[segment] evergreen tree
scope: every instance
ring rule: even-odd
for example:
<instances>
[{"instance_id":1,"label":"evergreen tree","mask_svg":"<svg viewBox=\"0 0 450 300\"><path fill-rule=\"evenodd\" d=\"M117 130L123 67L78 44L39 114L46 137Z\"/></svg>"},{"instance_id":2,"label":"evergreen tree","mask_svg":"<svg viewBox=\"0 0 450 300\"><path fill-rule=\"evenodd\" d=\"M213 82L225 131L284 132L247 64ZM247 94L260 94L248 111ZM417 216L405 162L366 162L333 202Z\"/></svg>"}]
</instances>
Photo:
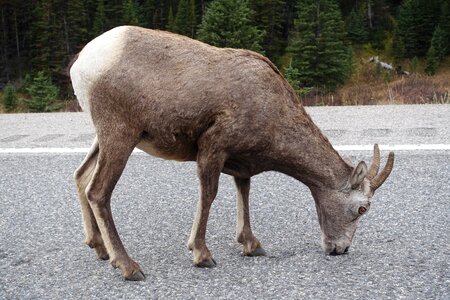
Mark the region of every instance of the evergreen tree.
<instances>
[{"instance_id":1,"label":"evergreen tree","mask_svg":"<svg viewBox=\"0 0 450 300\"><path fill-rule=\"evenodd\" d=\"M399 12L398 23L395 34L394 45L395 55L398 57L405 57L424 56L429 46L434 29L439 19L440 11L439 1L417 0L406 0L401 8Z\"/></svg>"},{"instance_id":2,"label":"evergreen tree","mask_svg":"<svg viewBox=\"0 0 450 300\"><path fill-rule=\"evenodd\" d=\"M90 37L92 34L92 32L89 32L89 30L92 30L96 12L97 11L98 1L99 0L83 0L83 5L85 10L86 18L86 27L88 30L88 34Z\"/></svg>"},{"instance_id":3,"label":"evergreen tree","mask_svg":"<svg viewBox=\"0 0 450 300\"><path fill-rule=\"evenodd\" d=\"M96 8L95 16L94 18L92 32L94 38L102 33L106 30L106 22L107 24L105 9L104 0L98 0Z\"/></svg>"},{"instance_id":4,"label":"evergreen tree","mask_svg":"<svg viewBox=\"0 0 450 300\"><path fill-rule=\"evenodd\" d=\"M450 53L450 3L447 1L443 1L441 8L440 18L439 25L441 29L444 33L446 36L447 49L447 53Z\"/></svg>"},{"instance_id":5,"label":"evergreen tree","mask_svg":"<svg viewBox=\"0 0 450 300\"><path fill-rule=\"evenodd\" d=\"M5 16L5 11L4 7L0 7L1 25L0 45L1 57L1 65L0 76L5 76L7 81L11 80L10 79L10 63L8 58L9 56L8 46L9 44L8 33L7 24Z\"/></svg>"},{"instance_id":6,"label":"evergreen tree","mask_svg":"<svg viewBox=\"0 0 450 300\"><path fill-rule=\"evenodd\" d=\"M435 30L431 41L431 45L427 53L426 59L427 58L425 71L430 75L434 75L438 68L440 63L444 58L446 53L449 46L447 38L447 33L442 29L440 25L438 25Z\"/></svg>"},{"instance_id":7,"label":"evergreen tree","mask_svg":"<svg viewBox=\"0 0 450 300\"><path fill-rule=\"evenodd\" d=\"M123 12L122 21L123 25L140 25L138 17L138 10L136 4L134 0L124 0L123 5Z\"/></svg>"},{"instance_id":8,"label":"evergreen tree","mask_svg":"<svg viewBox=\"0 0 450 300\"><path fill-rule=\"evenodd\" d=\"M13 112L17 105L17 95L14 86L9 83L4 87L3 100L3 109L7 112Z\"/></svg>"},{"instance_id":9,"label":"evergreen tree","mask_svg":"<svg viewBox=\"0 0 450 300\"><path fill-rule=\"evenodd\" d=\"M3 82L22 80L24 71L30 63L31 55L30 51L32 48L29 42L32 40L31 31L31 27L36 3L29 3L29 1L17 0L8 0L6 1L0 1L0 16L1 20L0 35L0 81Z\"/></svg>"},{"instance_id":10,"label":"evergreen tree","mask_svg":"<svg viewBox=\"0 0 450 300\"><path fill-rule=\"evenodd\" d=\"M338 6L333 0L299 0L297 4L299 12L298 16L295 20L295 28L294 37L290 43L289 50L293 59L293 67L298 69L300 73L298 79L303 87L318 87L333 90L343 83L350 74L351 66L351 51L345 43L345 37L344 26Z\"/></svg>"},{"instance_id":11,"label":"evergreen tree","mask_svg":"<svg viewBox=\"0 0 450 300\"><path fill-rule=\"evenodd\" d=\"M44 0L38 2L33 12L33 17L34 21L31 28L31 35L33 39L32 44L31 58L31 62L33 69L44 70L48 68L51 53L50 44L50 28L49 23L51 7L51 4L49 0Z\"/></svg>"},{"instance_id":12,"label":"evergreen tree","mask_svg":"<svg viewBox=\"0 0 450 300\"><path fill-rule=\"evenodd\" d=\"M49 25L50 35L49 43L50 43L50 51L49 69L51 78L59 84L66 80L65 71L67 64L69 61L70 52L67 46L67 38L65 24L65 0L53 0L51 5L52 9L50 15Z\"/></svg>"},{"instance_id":13,"label":"evergreen tree","mask_svg":"<svg viewBox=\"0 0 450 300\"><path fill-rule=\"evenodd\" d=\"M34 73L35 72L43 70L49 72L52 77L61 77L68 60L68 51L65 40L64 35L65 30L64 25L64 8L63 4L57 1L47 0L39 1L34 11L33 17L34 21L32 25L32 48L31 53L32 57L31 62Z\"/></svg>"},{"instance_id":14,"label":"evergreen tree","mask_svg":"<svg viewBox=\"0 0 450 300\"><path fill-rule=\"evenodd\" d=\"M174 21L171 30L177 33L188 36L194 37L196 25L196 21L195 0L180 0L179 2L175 20ZM170 25L170 19L169 22Z\"/></svg>"},{"instance_id":15,"label":"evergreen tree","mask_svg":"<svg viewBox=\"0 0 450 300\"><path fill-rule=\"evenodd\" d=\"M436 72L438 68L439 64L439 56L434 46L432 44L427 52L427 58L425 70L428 75L434 75Z\"/></svg>"},{"instance_id":16,"label":"evergreen tree","mask_svg":"<svg viewBox=\"0 0 450 300\"><path fill-rule=\"evenodd\" d=\"M174 29L175 18L174 18L172 6L170 6L169 11L168 18L168 22L166 28L168 30L172 32L175 32L175 27Z\"/></svg>"},{"instance_id":17,"label":"evergreen tree","mask_svg":"<svg viewBox=\"0 0 450 300\"><path fill-rule=\"evenodd\" d=\"M203 41L212 45L220 47L243 48L250 49L256 51L262 52L261 42L265 34L255 26L250 23L252 12L248 5L248 1L244 0L214 0L207 8L198 31L198 38Z\"/></svg>"},{"instance_id":18,"label":"evergreen tree","mask_svg":"<svg viewBox=\"0 0 450 300\"><path fill-rule=\"evenodd\" d=\"M137 15L137 11L135 9L134 0L105 0L104 3L105 10L106 20L107 21L105 30L108 30L117 26L128 24L129 20L133 22L133 15ZM130 1L133 5L127 5Z\"/></svg>"},{"instance_id":19,"label":"evergreen tree","mask_svg":"<svg viewBox=\"0 0 450 300\"><path fill-rule=\"evenodd\" d=\"M297 94L300 88L300 82L298 79L300 75L299 70L293 67L292 64L292 60L291 58L289 65L285 70L284 74L286 79L294 90L295 90Z\"/></svg>"},{"instance_id":20,"label":"evergreen tree","mask_svg":"<svg viewBox=\"0 0 450 300\"><path fill-rule=\"evenodd\" d=\"M144 0L142 4L141 5L141 10L140 8L141 13L140 17L141 25L148 28L157 28L157 24L155 24L156 15L157 11L156 8L156 4L157 0Z\"/></svg>"},{"instance_id":21,"label":"evergreen tree","mask_svg":"<svg viewBox=\"0 0 450 300\"><path fill-rule=\"evenodd\" d=\"M437 57L439 61L442 61L444 58L449 46L450 46L448 42L448 37L449 33L443 30L440 25L438 25L435 30L432 37L431 43L431 47L435 47Z\"/></svg>"},{"instance_id":22,"label":"evergreen tree","mask_svg":"<svg viewBox=\"0 0 450 300\"><path fill-rule=\"evenodd\" d=\"M344 51L332 44L327 47L322 46L341 35L339 24L335 26L336 36L330 36L323 16L330 0L316 1L320 6L308 14L304 13L314 1L272 0L126 0L5 0L0 2L0 83L21 81L27 73L34 77L38 71L44 70L52 77L52 82L63 90L69 81L64 72L70 57L90 39L114 27L125 23L163 29L170 23L172 28L177 21L177 32L191 36L196 25L202 21L207 24L203 32L205 40L219 46L241 47L263 50L273 60L287 67L289 57L293 57L292 68L298 70L300 84L303 88L308 85L325 85L316 80L321 72L322 79L327 76L340 83L343 79L335 80L333 75L325 75L331 58L350 57L351 47ZM436 60L439 65L443 56L450 54L450 13L448 0L362 0L333 0L338 2L347 22L348 36L355 43L369 41L373 47L384 49L386 37L394 33L393 47L394 53L398 58L417 57L420 62L426 54L429 71ZM299 20L293 21L303 11L306 23L315 22L310 32L297 33ZM335 62L329 70L341 74L349 74L350 59L342 72L337 72L341 65ZM206 7L216 7L209 20L203 20ZM315 79L309 81L300 79L301 76ZM340 54L325 53L339 49ZM285 53L288 42L291 53ZM303 47L301 55L298 49L299 45ZM396 24L395 33L391 25ZM262 32L266 33L264 37L260 38ZM441 53L447 48L446 54Z\"/></svg>"},{"instance_id":23,"label":"evergreen tree","mask_svg":"<svg viewBox=\"0 0 450 300\"><path fill-rule=\"evenodd\" d=\"M395 31L395 35L393 48L395 57L400 58L407 56L413 57L418 55L410 53L412 48L413 49L417 48L416 41L416 35L414 31L415 24L414 17L415 19L414 11L418 9L416 7L417 1L413 0L407 0L404 5L400 8L397 27Z\"/></svg>"},{"instance_id":24,"label":"evergreen tree","mask_svg":"<svg viewBox=\"0 0 450 300\"><path fill-rule=\"evenodd\" d=\"M348 37L353 43L358 44L363 44L367 42L368 38L368 31L366 26L364 17L363 12L364 11L360 10L353 9L350 14L349 19L349 21L347 25L347 35Z\"/></svg>"},{"instance_id":25,"label":"evergreen tree","mask_svg":"<svg viewBox=\"0 0 450 300\"><path fill-rule=\"evenodd\" d=\"M70 55L78 53L87 42L88 38L87 23L87 15L85 10L84 5L82 0L72 0L67 2L67 11L66 30L68 42L68 51Z\"/></svg>"},{"instance_id":26,"label":"evergreen tree","mask_svg":"<svg viewBox=\"0 0 450 300\"><path fill-rule=\"evenodd\" d=\"M275 60L282 55L287 44L284 36L283 35L283 13L287 8L284 0L250 0L249 3L251 9L254 13L252 19L252 24L256 26L261 31L266 33L262 42L261 45L265 53L271 60Z\"/></svg>"},{"instance_id":27,"label":"evergreen tree","mask_svg":"<svg viewBox=\"0 0 450 300\"><path fill-rule=\"evenodd\" d=\"M54 111L61 108L62 104L57 102L57 98L59 91L57 87L52 84L50 77L46 75L44 71L40 71L33 79L29 86L26 89L30 95L32 99L24 99L28 107L31 112L47 112Z\"/></svg>"},{"instance_id":28,"label":"evergreen tree","mask_svg":"<svg viewBox=\"0 0 450 300\"><path fill-rule=\"evenodd\" d=\"M368 32L368 41L370 41L372 46L374 46L376 49L385 50L386 38L390 35L386 34L393 30L395 24L394 19L391 13L395 13L397 12L395 8L399 5L400 1L396 0L397 2L393 4L388 2L394 2L389 0L365 0L363 4L359 6L362 11L367 28Z\"/></svg>"},{"instance_id":29,"label":"evergreen tree","mask_svg":"<svg viewBox=\"0 0 450 300\"><path fill-rule=\"evenodd\" d=\"M169 29L168 19L171 7L172 9L172 20L174 20L173 9L172 1L168 0L155 0L155 3L153 15L153 23L154 27L153 28L165 29Z\"/></svg>"}]
</instances>

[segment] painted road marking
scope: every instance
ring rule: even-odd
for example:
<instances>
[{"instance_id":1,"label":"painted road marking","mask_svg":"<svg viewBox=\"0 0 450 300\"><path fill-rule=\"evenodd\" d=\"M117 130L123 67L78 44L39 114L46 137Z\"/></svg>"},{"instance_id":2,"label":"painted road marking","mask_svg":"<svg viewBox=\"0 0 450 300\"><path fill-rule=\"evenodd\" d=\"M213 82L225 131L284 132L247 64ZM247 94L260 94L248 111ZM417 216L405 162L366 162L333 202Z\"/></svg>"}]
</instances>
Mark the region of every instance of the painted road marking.
<instances>
[{"instance_id":1,"label":"painted road marking","mask_svg":"<svg viewBox=\"0 0 450 300\"><path fill-rule=\"evenodd\" d=\"M39 147L35 148L0 148L0 153L31 153L29 154L38 153L87 153L89 150L89 148L50 148ZM380 150L385 151L412 151L443 150L447 151L450 150L450 144L404 144L402 145L380 145ZM338 151L373 151L373 145L335 145L334 148ZM136 149L132 152L137 153L143 153L143 150Z\"/></svg>"}]
</instances>

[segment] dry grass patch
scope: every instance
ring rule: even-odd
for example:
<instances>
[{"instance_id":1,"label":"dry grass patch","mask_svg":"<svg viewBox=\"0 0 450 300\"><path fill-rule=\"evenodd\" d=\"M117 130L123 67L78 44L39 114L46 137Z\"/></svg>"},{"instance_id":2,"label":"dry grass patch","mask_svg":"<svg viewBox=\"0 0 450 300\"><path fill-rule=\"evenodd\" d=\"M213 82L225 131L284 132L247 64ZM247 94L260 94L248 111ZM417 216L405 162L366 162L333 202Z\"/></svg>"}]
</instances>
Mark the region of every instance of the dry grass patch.
<instances>
[{"instance_id":1,"label":"dry grass patch","mask_svg":"<svg viewBox=\"0 0 450 300\"><path fill-rule=\"evenodd\" d=\"M450 103L450 72L444 72L434 76L428 76L419 74L397 77L392 82L385 82L375 79L371 74L367 74L370 81L346 85L342 88L334 93L322 93L315 91L302 98L304 105L364 105L387 104L424 104L428 103L441 104Z\"/></svg>"}]
</instances>

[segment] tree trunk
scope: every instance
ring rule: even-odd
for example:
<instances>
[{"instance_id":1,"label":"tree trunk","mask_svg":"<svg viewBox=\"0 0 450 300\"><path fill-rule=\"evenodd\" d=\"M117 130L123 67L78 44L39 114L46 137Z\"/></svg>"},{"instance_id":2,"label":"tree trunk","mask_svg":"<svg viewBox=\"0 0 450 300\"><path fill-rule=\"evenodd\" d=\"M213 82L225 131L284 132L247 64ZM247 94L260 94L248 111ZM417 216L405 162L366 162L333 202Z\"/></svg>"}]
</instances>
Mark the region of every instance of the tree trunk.
<instances>
[{"instance_id":1,"label":"tree trunk","mask_svg":"<svg viewBox=\"0 0 450 300\"><path fill-rule=\"evenodd\" d=\"M20 46L18 29L17 22L17 8L15 8L14 11L14 24L15 32L16 48L18 63L18 70L19 80L22 81L22 63L20 51Z\"/></svg>"},{"instance_id":2,"label":"tree trunk","mask_svg":"<svg viewBox=\"0 0 450 300\"><path fill-rule=\"evenodd\" d=\"M4 14L4 10L2 7L1 12L2 31L3 33L2 37L3 41L3 55L2 59L4 67L6 79L6 81L10 81L10 74L8 56L8 44L6 23Z\"/></svg>"},{"instance_id":3,"label":"tree trunk","mask_svg":"<svg viewBox=\"0 0 450 300\"><path fill-rule=\"evenodd\" d=\"M68 32L67 24L66 20L66 16L64 14L63 18L64 30L64 37L66 46L67 54L68 58L71 55L70 48Z\"/></svg>"},{"instance_id":4,"label":"tree trunk","mask_svg":"<svg viewBox=\"0 0 450 300\"><path fill-rule=\"evenodd\" d=\"M199 19L202 19L205 12L205 2L204 0L200 0L201 14L201 18Z\"/></svg>"},{"instance_id":5,"label":"tree trunk","mask_svg":"<svg viewBox=\"0 0 450 300\"><path fill-rule=\"evenodd\" d=\"M21 57L20 52L19 36L18 34L17 17L17 13L15 8L14 11L14 23L15 31L16 47L17 57L19 58Z\"/></svg>"}]
</instances>

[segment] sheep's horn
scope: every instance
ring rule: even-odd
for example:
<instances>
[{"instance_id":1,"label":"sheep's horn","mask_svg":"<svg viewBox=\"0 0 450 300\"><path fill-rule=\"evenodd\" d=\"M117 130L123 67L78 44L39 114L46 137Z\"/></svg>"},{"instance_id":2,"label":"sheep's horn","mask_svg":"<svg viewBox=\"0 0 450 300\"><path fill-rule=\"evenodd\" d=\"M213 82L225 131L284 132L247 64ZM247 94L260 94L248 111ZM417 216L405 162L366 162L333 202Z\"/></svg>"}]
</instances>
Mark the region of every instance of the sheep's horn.
<instances>
[{"instance_id":1,"label":"sheep's horn","mask_svg":"<svg viewBox=\"0 0 450 300\"><path fill-rule=\"evenodd\" d=\"M383 184L390 174L393 168L394 162L394 153L390 151L386 165L382 171L374 178L370 181L370 185L373 192L377 189Z\"/></svg>"},{"instance_id":2,"label":"sheep's horn","mask_svg":"<svg viewBox=\"0 0 450 300\"><path fill-rule=\"evenodd\" d=\"M380 152L378 144L375 144L374 147L373 156L373 160L368 172L366 176L366 178L370 180L371 181L378 173L380 165Z\"/></svg>"}]
</instances>

